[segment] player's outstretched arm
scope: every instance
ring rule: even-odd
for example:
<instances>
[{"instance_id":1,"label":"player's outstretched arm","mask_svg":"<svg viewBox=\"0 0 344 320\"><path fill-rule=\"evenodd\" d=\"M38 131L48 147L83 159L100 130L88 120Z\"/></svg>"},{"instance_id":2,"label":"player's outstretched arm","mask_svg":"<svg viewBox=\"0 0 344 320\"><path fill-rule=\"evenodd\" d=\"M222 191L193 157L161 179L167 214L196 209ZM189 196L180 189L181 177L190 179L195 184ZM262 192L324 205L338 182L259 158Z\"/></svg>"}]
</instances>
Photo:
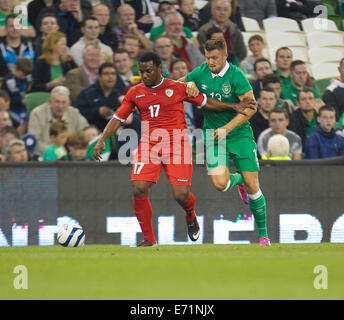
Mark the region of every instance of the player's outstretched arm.
<instances>
[{"instance_id":1,"label":"player's outstretched arm","mask_svg":"<svg viewBox=\"0 0 344 320\"><path fill-rule=\"evenodd\" d=\"M247 121L256 113L257 109L257 108L253 109L247 109L246 111L247 115L239 114L238 114L229 122L224 126L215 130L213 135L215 140L222 140L232 131ZM252 90L251 90L240 96L239 97L240 101L242 101L246 99L255 101L254 95Z\"/></svg>"},{"instance_id":2,"label":"player's outstretched arm","mask_svg":"<svg viewBox=\"0 0 344 320\"><path fill-rule=\"evenodd\" d=\"M102 159L101 154L105 149L105 140L109 138L111 136L118 130L121 125L121 121L115 118L112 118L108 123L105 128L94 149L93 154L93 155L96 160L100 160Z\"/></svg>"},{"instance_id":3,"label":"player's outstretched arm","mask_svg":"<svg viewBox=\"0 0 344 320\"><path fill-rule=\"evenodd\" d=\"M253 113L254 115L256 108L257 110L256 102L254 99L246 98L242 100L238 103L228 103L217 100L212 98L208 98L206 103L204 107L209 110L214 111L223 111L234 110L240 114L246 116L250 114L249 110L254 111Z\"/></svg>"}]
</instances>

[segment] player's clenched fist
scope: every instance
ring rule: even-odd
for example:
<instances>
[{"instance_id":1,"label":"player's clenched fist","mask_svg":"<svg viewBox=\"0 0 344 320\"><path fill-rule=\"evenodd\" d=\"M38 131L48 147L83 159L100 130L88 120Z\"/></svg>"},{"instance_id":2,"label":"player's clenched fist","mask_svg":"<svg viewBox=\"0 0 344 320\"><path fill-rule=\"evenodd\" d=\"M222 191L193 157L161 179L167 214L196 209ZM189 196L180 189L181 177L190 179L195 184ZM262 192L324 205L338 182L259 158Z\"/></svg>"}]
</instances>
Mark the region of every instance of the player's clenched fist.
<instances>
[{"instance_id":1,"label":"player's clenched fist","mask_svg":"<svg viewBox=\"0 0 344 320\"><path fill-rule=\"evenodd\" d=\"M186 91L186 92L189 98L190 97L194 97L198 96L199 92L199 90L194 82L187 82Z\"/></svg>"}]
</instances>

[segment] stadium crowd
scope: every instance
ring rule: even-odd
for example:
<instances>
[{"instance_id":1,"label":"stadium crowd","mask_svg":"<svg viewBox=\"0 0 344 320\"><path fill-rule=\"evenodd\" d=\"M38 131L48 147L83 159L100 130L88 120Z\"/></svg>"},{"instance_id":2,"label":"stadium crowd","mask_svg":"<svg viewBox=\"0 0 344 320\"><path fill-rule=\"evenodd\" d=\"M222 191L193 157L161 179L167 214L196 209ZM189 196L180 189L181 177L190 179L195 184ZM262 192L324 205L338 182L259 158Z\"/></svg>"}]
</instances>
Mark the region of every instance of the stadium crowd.
<instances>
[{"instance_id":1,"label":"stadium crowd","mask_svg":"<svg viewBox=\"0 0 344 320\"><path fill-rule=\"evenodd\" d=\"M259 157L263 159L284 159L323 158L344 155L344 58L338 62L339 77L333 79L324 92L317 91L305 61L294 59L292 50L286 46L278 48L273 58L265 54L266 44L264 39L259 33L251 35L246 45L243 35L245 31L243 17L255 19L263 29L263 20L268 18L283 17L294 19L301 25L302 20L315 16L314 9L322 0L210 0L198 9L195 0L162 1L152 0L35 0L24 3L27 8L27 19L14 13L16 8L22 1L0 0L0 75L1 79L0 100L0 160L10 162L72 160L92 160L92 147L114 111L118 109L127 91L140 81L138 60L144 51L155 51L161 58L164 77L179 79L205 61L204 44L207 39L221 37L226 41L228 52L228 61L240 67L250 80L258 105L258 111L250 120L258 148ZM201 110L189 103L185 103L186 121L190 131L202 127L203 116ZM103 160L117 159L120 142L114 137L108 140ZM123 127L134 129L140 135L140 115L135 113L125 121Z\"/></svg>"}]
</instances>

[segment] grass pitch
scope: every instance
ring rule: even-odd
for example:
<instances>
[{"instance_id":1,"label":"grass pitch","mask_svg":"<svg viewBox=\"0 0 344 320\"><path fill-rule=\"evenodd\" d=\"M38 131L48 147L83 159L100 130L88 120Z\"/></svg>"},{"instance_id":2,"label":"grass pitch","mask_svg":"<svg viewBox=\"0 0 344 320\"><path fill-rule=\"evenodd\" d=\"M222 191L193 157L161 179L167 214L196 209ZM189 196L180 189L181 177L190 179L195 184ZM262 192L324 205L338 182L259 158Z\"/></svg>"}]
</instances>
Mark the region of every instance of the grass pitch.
<instances>
[{"instance_id":1,"label":"grass pitch","mask_svg":"<svg viewBox=\"0 0 344 320\"><path fill-rule=\"evenodd\" d=\"M344 244L320 243L322 244L308 244L288 245L274 244L270 247L260 247L256 244L246 245L223 245L161 246L150 248L133 248L111 245L89 245L79 248L65 248L60 246L42 247L14 247L0 248L0 299L116 299L125 300L142 299L146 300L185 299L191 300L210 299L228 300L233 299L344 299ZM28 289L14 289L14 280L19 275L13 272L16 265L24 265L28 272ZM315 290L314 281L319 274L314 273L314 268L319 265L326 266L328 275L328 289Z\"/></svg>"}]
</instances>

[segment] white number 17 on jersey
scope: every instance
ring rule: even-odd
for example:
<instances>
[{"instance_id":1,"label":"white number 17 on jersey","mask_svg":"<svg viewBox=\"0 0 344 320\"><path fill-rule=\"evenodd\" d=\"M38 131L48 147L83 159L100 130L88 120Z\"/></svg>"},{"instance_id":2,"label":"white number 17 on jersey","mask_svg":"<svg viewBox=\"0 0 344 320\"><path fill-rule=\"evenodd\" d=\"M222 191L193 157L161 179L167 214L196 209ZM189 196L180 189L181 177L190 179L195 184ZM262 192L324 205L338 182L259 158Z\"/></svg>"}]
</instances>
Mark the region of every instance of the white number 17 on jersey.
<instances>
[{"instance_id":1,"label":"white number 17 on jersey","mask_svg":"<svg viewBox=\"0 0 344 320\"><path fill-rule=\"evenodd\" d=\"M156 105L152 105L147 108L149 109L151 114L151 118L158 117L159 112L160 108L160 105L158 104Z\"/></svg>"}]
</instances>

